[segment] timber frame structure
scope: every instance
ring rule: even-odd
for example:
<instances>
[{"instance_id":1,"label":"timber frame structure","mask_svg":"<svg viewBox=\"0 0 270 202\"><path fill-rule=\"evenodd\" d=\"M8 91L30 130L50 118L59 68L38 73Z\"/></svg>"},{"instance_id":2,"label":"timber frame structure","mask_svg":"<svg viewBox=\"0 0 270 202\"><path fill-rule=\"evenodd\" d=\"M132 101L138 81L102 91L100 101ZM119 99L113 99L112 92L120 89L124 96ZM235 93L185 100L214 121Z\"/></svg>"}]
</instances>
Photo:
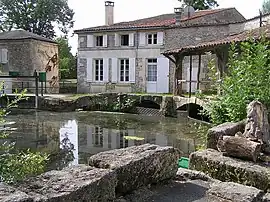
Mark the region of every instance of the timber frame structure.
<instances>
[{"instance_id":1,"label":"timber frame structure","mask_svg":"<svg viewBox=\"0 0 270 202\"><path fill-rule=\"evenodd\" d=\"M193 46L188 46L173 50L169 50L161 53L175 64L174 87L174 95L183 95L182 85L183 77L183 61L185 56L190 56L189 81L189 97L191 97L191 88L192 82L196 82L197 84L196 86L198 91L200 88L200 83L203 81L200 81L201 63L202 63L201 56L208 52L216 55L217 59L217 67L220 74L220 78L224 77L223 76L224 72L227 72L227 66L229 54L230 45L233 43L238 43L252 39L252 40L256 40L260 38L263 33L266 38L270 38L270 25L265 25L265 26L254 29L250 31L244 31L238 34L231 35L219 40L201 43ZM196 81L192 81L192 70L193 66L192 61L192 56L199 56L198 70L197 79Z\"/></svg>"}]
</instances>

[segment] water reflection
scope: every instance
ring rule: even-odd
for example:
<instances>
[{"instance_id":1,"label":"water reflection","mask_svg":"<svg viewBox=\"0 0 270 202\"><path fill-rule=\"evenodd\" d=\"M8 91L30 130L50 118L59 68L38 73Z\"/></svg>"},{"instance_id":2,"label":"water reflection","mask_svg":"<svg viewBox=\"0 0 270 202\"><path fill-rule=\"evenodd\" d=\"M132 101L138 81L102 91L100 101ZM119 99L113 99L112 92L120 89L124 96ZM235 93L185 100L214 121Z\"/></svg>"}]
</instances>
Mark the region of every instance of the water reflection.
<instances>
[{"instance_id":1,"label":"water reflection","mask_svg":"<svg viewBox=\"0 0 270 202\"><path fill-rule=\"evenodd\" d=\"M191 121L185 118L179 120L177 119L148 117L144 117L135 115L119 114L107 114L94 112L70 113L33 112L32 112L24 113L9 116L8 120L16 121L16 128L19 128L9 138L16 141L16 147L23 149L28 148L34 150L47 152L51 154L50 163L47 169L60 169L69 165L74 165L87 162L87 158L91 155L104 151L149 143L164 146L173 146L179 148L187 155L195 150L195 146L197 142L194 132L192 132L192 125ZM140 137L140 140L132 139L126 139L125 136Z\"/></svg>"}]
</instances>

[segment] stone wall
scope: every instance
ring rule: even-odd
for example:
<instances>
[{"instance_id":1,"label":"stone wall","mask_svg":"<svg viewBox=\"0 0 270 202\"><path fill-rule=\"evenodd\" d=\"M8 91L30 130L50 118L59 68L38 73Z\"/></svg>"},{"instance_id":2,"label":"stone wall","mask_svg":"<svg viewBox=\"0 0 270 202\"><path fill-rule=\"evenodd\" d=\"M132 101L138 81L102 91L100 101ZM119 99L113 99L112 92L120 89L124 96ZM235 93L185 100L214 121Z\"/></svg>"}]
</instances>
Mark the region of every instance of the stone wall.
<instances>
[{"instance_id":1,"label":"stone wall","mask_svg":"<svg viewBox=\"0 0 270 202\"><path fill-rule=\"evenodd\" d=\"M21 40L4 40L6 41L1 40L0 43L0 48L6 48L8 51L8 65L7 63L8 68L5 68L5 72L7 73L10 71L15 71L20 72L20 75L26 75L24 76L33 75L33 67L31 57L31 46L30 48L31 40L29 39L23 39Z\"/></svg>"},{"instance_id":2,"label":"stone wall","mask_svg":"<svg viewBox=\"0 0 270 202\"><path fill-rule=\"evenodd\" d=\"M32 40L31 43L31 55L33 67L33 70L35 70L43 72L47 72L46 76L47 82L46 87L47 85L47 92L50 93L58 93L59 91L59 79L60 81L59 74L59 64L58 59L59 61L58 49L58 45L53 43L44 42L42 41ZM57 56L57 60L55 63L49 59L54 58L55 54Z\"/></svg>"}]
</instances>

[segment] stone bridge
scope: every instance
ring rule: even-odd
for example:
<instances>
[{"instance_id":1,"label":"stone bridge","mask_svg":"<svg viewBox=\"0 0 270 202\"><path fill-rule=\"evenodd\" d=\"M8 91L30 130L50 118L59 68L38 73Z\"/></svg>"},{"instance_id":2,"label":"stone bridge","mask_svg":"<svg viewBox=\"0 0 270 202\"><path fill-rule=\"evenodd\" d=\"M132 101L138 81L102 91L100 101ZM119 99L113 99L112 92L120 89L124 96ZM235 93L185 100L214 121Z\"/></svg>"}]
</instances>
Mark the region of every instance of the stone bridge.
<instances>
[{"instance_id":1,"label":"stone bridge","mask_svg":"<svg viewBox=\"0 0 270 202\"><path fill-rule=\"evenodd\" d=\"M150 104L151 101L153 105L154 104L159 105L159 108L162 108L163 102L167 99L172 99L173 102L176 109L179 109L189 104L194 104L199 106L200 107L204 108L204 107L206 104L206 102L198 98L194 97L189 98L185 97L178 96L162 95L144 95L132 94L128 94L128 96L132 99L137 99L137 101L139 96L139 102L142 103L148 102Z\"/></svg>"}]
</instances>

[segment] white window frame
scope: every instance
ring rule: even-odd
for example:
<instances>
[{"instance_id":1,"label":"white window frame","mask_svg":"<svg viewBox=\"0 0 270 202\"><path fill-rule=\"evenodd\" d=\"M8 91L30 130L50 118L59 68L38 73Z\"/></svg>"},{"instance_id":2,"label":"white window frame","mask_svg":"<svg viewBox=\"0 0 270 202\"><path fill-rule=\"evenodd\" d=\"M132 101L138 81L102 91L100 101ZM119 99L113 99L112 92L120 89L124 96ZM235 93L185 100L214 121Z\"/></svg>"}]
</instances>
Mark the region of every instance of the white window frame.
<instances>
[{"instance_id":1,"label":"white window frame","mask_svg":"<svg viewBox=\"0 0 270 202\"><path fill-rule=\"evenodd\" d=\"M147 44L150 45L158 45L158 34L156 33L148 33L147 36ZM149 44L149 39L151 41Z\"/></svg>"},{"instance_id":2,"label":"white window frame","mask_svg":"<svg viewBox=\"0 0 270 202\"><path fill-rule=\"evenodd\" d=\"M104 36L102 35L96 35L95 38L95 46L98 47L103 47L104 45L104 41L103 43L104 38L103 40ZM102 37L101 44L102 45L98 45L98 37Z\"/></svg>"},{"instance_id":3,"label":"white window frame","mask_svg":"<svg viewBox=\"0 0 270 202\"><path fill-rule=\"evenodd\" d=\"M158 63L157 58L148 58L147 61L147 81L150 82L157 82L157 73ZM151 71L151 72L149 75L150 69L151 68L154 67ZM154 70L156 71L153 71Z\"/></svg>"},{"instance_id":4,"label":"white window frame","mask_svg":"<svg viewBox=\"0 0 270 202\"><path fill-rule=\"evenodd\" d=\"M104 60L99 58L100 59L94 59L94 81L97 82L104 82Z\"/></svg>"},{"instance_id":5,"label":"white window frame","mask_svg":"<svg viewBox=\"0 0 270 202\"><path fill-rule=\"evenodd\" d=\"M130 82L130 62L128 58L121 58L123 59L119 59L119 82L123 83ZM123 72L123 80L120 79L122 79L121 76L122 78L122 74ZM123 60L123 64L122 62Z\"/></svg>"}]
</instances>

